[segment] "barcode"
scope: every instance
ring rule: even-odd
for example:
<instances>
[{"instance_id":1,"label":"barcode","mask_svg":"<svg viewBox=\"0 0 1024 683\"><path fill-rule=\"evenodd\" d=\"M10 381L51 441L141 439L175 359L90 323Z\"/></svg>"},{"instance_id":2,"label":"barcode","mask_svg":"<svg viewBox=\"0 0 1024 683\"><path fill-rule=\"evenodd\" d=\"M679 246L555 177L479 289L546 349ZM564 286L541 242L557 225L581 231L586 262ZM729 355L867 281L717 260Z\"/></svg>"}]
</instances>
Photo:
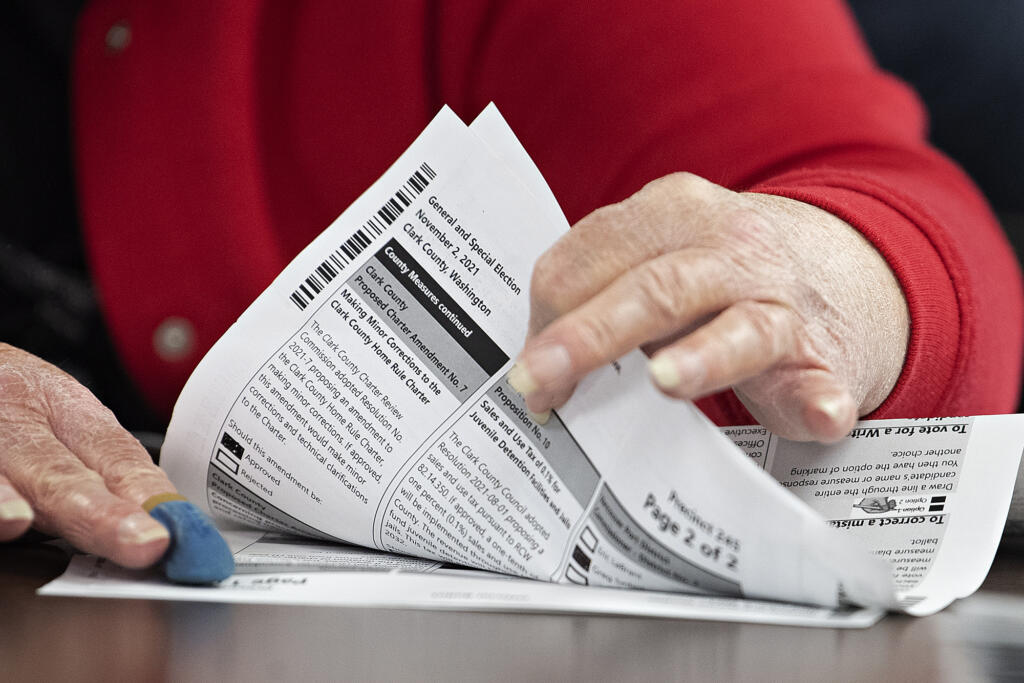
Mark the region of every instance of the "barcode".
<instances>
[{"instance_id":1,"label":"barcode","mask_svg":"<svg viewBox=\"0 0 1024 683\"><path fill-rule=\"evenodd\" d=\"M315 268L291 294L290 298L300 310L304 310L309 304L340 272L347 265L361 253L396 220L412 202L429 184L437 175L427 163L423 163L374 215L370 216L360 228Z\"/></svg>"}]
</instances>

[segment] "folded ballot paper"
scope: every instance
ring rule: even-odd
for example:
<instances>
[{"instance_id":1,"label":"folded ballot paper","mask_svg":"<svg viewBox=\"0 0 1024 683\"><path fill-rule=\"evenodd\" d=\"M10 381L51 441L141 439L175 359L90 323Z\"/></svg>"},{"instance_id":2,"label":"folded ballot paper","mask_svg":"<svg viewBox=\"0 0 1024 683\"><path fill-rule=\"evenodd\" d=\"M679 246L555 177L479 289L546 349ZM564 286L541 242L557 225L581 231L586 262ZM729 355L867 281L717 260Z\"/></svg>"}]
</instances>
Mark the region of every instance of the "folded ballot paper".
<instances>
[{"instance_id":1,"label":"folded ballot paper","mask_svg":"<svg viewBox=\"0 0 1024 683\"><path fill-rule=\"evenodd\" d=\"M691 404L667 399L652 387L638 351L587 377L568 404L541 427L505 379L527 331L531 266L569 226L541 175L492 104L468 127L446 107L389 170L286 268L201 361L177 403L160 461L181 491L224 523L257 530L228 532L240 573L214 587L168 586L155 575L124 570L84 556L43 593L224 601L618 613L840 626L867 626L887 609L926 615L977 589L989 567L1002 529L1024 440L1021 416L865 422L832 447L784 441L758 426L718 429Z\"/></svg>"}]
</instances>

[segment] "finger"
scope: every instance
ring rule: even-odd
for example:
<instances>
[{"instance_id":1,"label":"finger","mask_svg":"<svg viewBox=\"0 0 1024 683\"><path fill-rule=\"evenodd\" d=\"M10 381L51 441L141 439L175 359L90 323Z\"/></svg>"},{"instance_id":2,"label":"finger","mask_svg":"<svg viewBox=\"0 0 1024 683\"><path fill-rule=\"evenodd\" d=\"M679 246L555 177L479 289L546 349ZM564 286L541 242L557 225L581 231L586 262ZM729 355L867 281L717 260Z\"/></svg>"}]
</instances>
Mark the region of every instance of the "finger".
<instances>
[{"instance_id":1,"label":"finger","mask_svg":"<svg viewBox=\"0 0 1024 683\"><path fill-rule=\"evenodd\" d=\"M694 399L760 375L793 355L797 347L796 336L800 321L788 307L772 303L743 300L731 306L690 334L657 352L649 364L651 378L663 392L675 398Z\"/></svg>"},{"instance_id":2,"label":"finger","mask_svg":"<svg viewBox=\"0 0 1024 683\"><path fill-rule=\"evenodd\" d=\"M99 474L108 490L123 499L143 508L150 518L169 533L170 541L163 559L164 574L171 580L184 583L201 584L224 579L234 571L232 552L217 531L211 519L177 493L165 473L153 464L148 453L134 437L120 426L112 412L104 406L86 389L76 382L64 385L57 379L52 385L50 405L52 416L50 421L54 435L90 469Z\"/></svg>"},{"instance_id":3,"label":"finger","mask_svg":"<svg viewBox=\"0 0 1024 683\"><path fill-rule=\"evenodd\" d=\"M536 334L555 318L577 307L610 284L623 273L661 254L690 246L695 238L695 227L708 224L709 215L729 191L692 174L677 173L654 181L624 201L597 209L579 221L537 260L531 281L531 303L530 332Z\"/></svg>"},{"instance_id":4,"label":"finger","mask_svg":"<svg viewBox=\"0 0 1024 683\"><path fill-rule=\"evenodd\" d=\"M539 405L541 397L560 396L587 373L619 357L641 344L668 336L710 313L718 312L737 299L742 278L736 277L717 251L691 249L662 256L624 274L604 290L579 307L554 321L538 335L528 341L508 380L528 401L535 413L545 409L550 405Z\"/></svg>"},{"instance_id":5,"label":"finger","mask_svg":"<svg viewBox=\"0 0 1024 683\"><path fill-rule=\"evenodd\" d=\"M735 387L734 391L758 422L780 436L793 440L831 442L839 441L853 428L858 417L857 405L845 383L831 371L821 368L787 369L773 371Z\"/></svg>"},{"instance_id":6,"label":"finger","mask_svg":"<svg viewBox=\"0 0 1024 683\"><path fill-rule=\"evenodd\" d=\"M138 506L115 495L107 489L100 475L89 468L52 434L46 421L21 421L7 425L2 462L4 473L11 483L31 503L36 515L35 526L45 532L64 537L79 549L107 557L126 567L147 566L159 560L168 546L169 536L167 530Z\"/></svg>"},{"instance_id":7,"label":"finger","mask_svg":"<svg viewBox=\"0 0 1024 683\"><path fill-rule=\"evenodd\" d=\"M552 395L547 395L539 396L535 394L529 397L526 401L527 409L532 419L540 425L545 425L550 420L551 414L551 410L558 408L565 404L574 392L577 385L573 384L562 389L560 393ZM531 405L539 406L536 412L532 409Z\"/></svg>"},{"instance_id":8,"label":"finger","mask_svg":"<svg viewBox=\"0 0 1024 683\"><path fill-rule=\"evenodd\" d=\"M175 488L164 471L156 466L143 446L118 423L114 414L97 399L83 386L71 380L72 384L50 392L51 424L54 435L89 468L99 473L108 490L117 496L141 506L144 502L157 495L177 493Z\"/></svg>"},{"instance_id":9,"label":"finger","mask_svg":"<svg viewBox=\"0 0 1024 683\"><path fill-rule=\"evenodd\" d=\"M5 408L2 416L8 422L0 432L0 452L8 437L23 428L33 433L41 428L44 433L56 438L88 467L100 473L109 491L139 505L154 494L175 492L164 472L156 467L142 445L119 425L113 414L89 390L68 374L37 357L13 348L0 346L0 350L9 357L4 387Z\"/></svg>"},{"instance_id":10,"label":"finger","mask_svg":"<svg viewBox=\"0 0 1024 683\"><path fill-rule=\"evenodd\" d=\"M26 500L15 490L6 477L0 475L0 541L7 541L18 537L28 530L34 517L32 509Z\"/></svg>"}]
</instances>

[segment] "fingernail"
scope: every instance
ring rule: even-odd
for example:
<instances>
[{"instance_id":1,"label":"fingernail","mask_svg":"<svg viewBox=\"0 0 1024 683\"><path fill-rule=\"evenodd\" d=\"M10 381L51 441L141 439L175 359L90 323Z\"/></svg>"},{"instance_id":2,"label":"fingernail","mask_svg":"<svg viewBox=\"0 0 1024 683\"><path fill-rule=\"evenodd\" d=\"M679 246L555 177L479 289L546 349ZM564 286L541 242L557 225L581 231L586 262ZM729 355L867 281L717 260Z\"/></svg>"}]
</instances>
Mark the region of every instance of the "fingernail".
<instances>
[{"instance_id":1,"label":"fingernail","mask_svg":"<svg viewBox=\"0 0 1024 683\"><path fill-rule=\"evenodd\" d=\"M817 400L815 404L816 409L830 420L833 424L841 422L843 418L843 402L836 397L822 397Z\"/></svg>"},{"instance_id":2,"label":"fingernail","mask_svg":"<svg viewBox=\"0 0 1024 683\"><path fill-rule=\"evenodd\" d=\"M0 521L21 521L33 519L33 511L27 502L21 499L15 499L0 503Z\"/></svg>"},{"instance_id":3,"label":"fingernail","mask_svg":"<svg viewBox=\"0 0 1024 683\"><path fill-rule=\"evenodd\" d=\"M0 521L18 521L31 520L34 516L32 509L29 505L18 493L13 487L6 485L0 485Z\"/></svg>"},{"instance_id":4,"label":"fingernail","mask_svg":"<svg viewBox=\"0 0 1024 683\"><path fill-rule=\"evenodd\" d=\"M551 415L551 410L546 410L540 413L535 413L531 411L527 410L530 417L533 421L540 425L546 425L550 419Z\"/></svg>"},{"instance_id":5,"label":"fingernail","mask_svg":"<svg viewBox=\"0 0 1024 683\"><path fill-rule=\"evenodd\" d=\"M665 389L672 389L679 385L681 378L677 366L672 360L665 356L657 356L649 362L648 369L651 376L657 385Z\"/></svg>"},{"instance_id":6,"label":"fingernail","mask_svg":"<svg viewBox=\"0 0 1024 683\"><path fill-rule=\"evenodd\" d=\"M693 352L675 351L657 356L649 362L648 369L653 379L661 388L688 395L700 390L706 377L707 369L700 357Z\"/></svg>"},{"instance_id":7,"label":"fingernail","mask_svg":"<svg viewBox=\"0 0 1024 683\"><path fill-rule=\"evenodd\" d=\"M846 427L846 423L850 416L849 412L852 406L852 402L841 396L824 396L815 400L811 405L811 412L808 418L808 426L817 440L830 441L843 437L843 433L837 433L837 429Z\"/></svg>"},{"instance_id":8,"label":"fingernail","mask_svg":"<svg viewBox=\"0 0 1024 683\"><path fill-rule=\"evenodd\" d=\"M525 397L537 390L540 386L549 384L568 374L571 369L571 361L567 348L557 344L550 344L538 348L532 351L519 360L509 373L507 379L511 387Z\"/></svg>"},{"instance_id":9,"label":"fingernail","mask_svg":"<svg viewBox=\"0 0 1024 683\"><path fill-rule=\"evenodd\" d=\"M526 395L533 392L537 389L537 385L527 369L520 363L516 363L509 372L507 376L507 382L515 391L521 395Z\"/></svg>"},{"instance_id":10,"label":"fingernail","mask_svg":"<svg viewBox=\"0 0 1024 683\"><path fill-rule=\"evenodd\" d=\"M120 542L133 545L141 545L157 540L170 538L168 530L148 514L144 512L140 512L125 517L121 522L118 529L118 538Z\"/></svg>"}]
</instances>

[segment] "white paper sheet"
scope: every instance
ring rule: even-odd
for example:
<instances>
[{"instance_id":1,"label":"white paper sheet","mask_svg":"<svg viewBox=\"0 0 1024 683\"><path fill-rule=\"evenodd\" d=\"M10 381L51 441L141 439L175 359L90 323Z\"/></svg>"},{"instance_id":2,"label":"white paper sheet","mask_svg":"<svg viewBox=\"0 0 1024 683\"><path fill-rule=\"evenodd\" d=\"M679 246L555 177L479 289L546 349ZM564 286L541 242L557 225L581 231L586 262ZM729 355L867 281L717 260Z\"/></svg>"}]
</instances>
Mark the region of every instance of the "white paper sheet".
<instances>
[{"instance_id":1,"label":"white paper sheet","mask_svg":"<svg viewBox=\"0 0 1024 683\"><path fill-rule=\"evenodd\" d=\"M127 570L95 556L77 555L62 578L40 589L40 595L171 600L206 602L518 612L605 614L847 628L862 628L875 623L882 615L881 609L829 609L783 603L646 591L633 591L552 584L474 570L452 568L412 558L334 544L304 543L289 547L281 537L262 543L263 532L225 531L225 535L236 552L237 574L216 586L194 587L168 584L157 571ZM288 571L259 572L271 555L286 555L293 564ZM345 571L323 568L325 557L330 565L349 564Z\"/></svg>"},{"instance_id":2,"label":"white paper sheet","mask_svg":"<svg viewBox=\"0 0 1024 683\"><path fill-rule=\"evenodd\" d=\"M203 359L178 400L160 461L182 492L220 518L261 528L352 544L552 582L776 600L834 608L845 603L926 613L976 589L994 553L1024 438L1020 416L863 425L842 443L828 448L782 441L755 427L719 431L691 404L668 400L649 384L642 355L637 351L584 379L572 400L542 428L528 417L522 399L503 381L526 330L532 263L569 227L539 172L492 105L468 128L445 108L384 176L293 261ZM596 604L651 602L644 593L570 592L575 600L591 594ZM343 594L351 576L315 581ZM940 513L913 508L946 494ZM404 588L374 601L395 606ZM555 587L533 588L546 596L562 595ZM347 561L320 556L321 565ZM425 577L401 580L420 587Z\"/></svg>"}]
</instances>

